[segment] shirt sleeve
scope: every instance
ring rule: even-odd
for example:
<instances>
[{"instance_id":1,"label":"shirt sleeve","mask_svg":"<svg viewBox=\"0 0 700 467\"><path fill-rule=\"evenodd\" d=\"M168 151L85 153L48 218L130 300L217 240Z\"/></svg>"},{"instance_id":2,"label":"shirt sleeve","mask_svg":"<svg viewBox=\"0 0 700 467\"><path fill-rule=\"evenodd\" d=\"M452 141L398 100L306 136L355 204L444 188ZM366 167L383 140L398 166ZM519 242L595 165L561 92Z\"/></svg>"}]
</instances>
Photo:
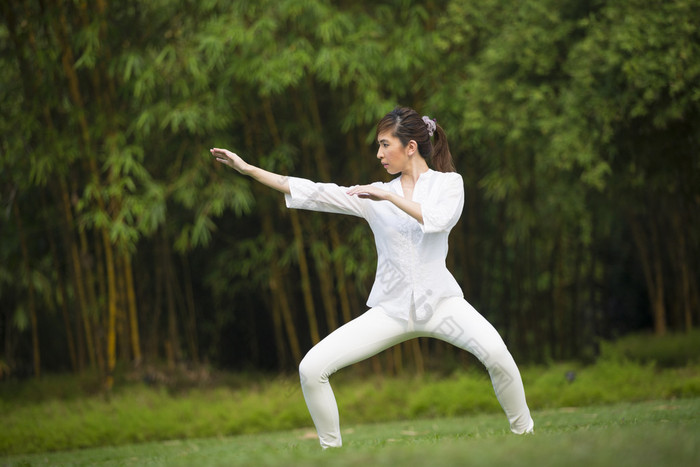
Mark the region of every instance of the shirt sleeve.
<instances>
[{"instance_id":1,"label":"shirt sleeve","mask_svg":"<svg viewBox=\"0 0 700 467\"><path fill-rule=\"evenodd\" d=\"M355 196L351 196L347 194L349 188L330 183L319 183L300 178L291 177L288 179L290 191L290 194L285 194L285 203L288 208L299 209L352 215L360 217L364 217L364 211L363 206L365 201Z\"/></svg>"},{"instance_id":2,"label":"shirt sleeve","mask_svg":"<svg viewBox=\"0 0 700 467\"><path fill-rule=\"evenodd\" d=\"M433 233L451 230L457 223L461 215L464 205L464 189L462 176L456 173L452 172L443 175L432 188L430 194L425 201L421 203L421 208L423 219L423 223L420 227L424 233Z\"/></svg>"}]
</instances>

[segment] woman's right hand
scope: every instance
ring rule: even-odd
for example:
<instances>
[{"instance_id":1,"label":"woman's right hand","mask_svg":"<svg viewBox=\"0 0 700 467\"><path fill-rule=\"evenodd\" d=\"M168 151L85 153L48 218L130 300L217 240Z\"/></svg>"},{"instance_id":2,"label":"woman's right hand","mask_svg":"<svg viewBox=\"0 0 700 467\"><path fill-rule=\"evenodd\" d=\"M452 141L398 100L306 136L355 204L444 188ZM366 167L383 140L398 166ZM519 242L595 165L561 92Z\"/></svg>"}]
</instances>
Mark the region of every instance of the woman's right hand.
<instances>
[{"instance_id":1,"label":"woman's right hand","mask_svg":"<svg viewBox=\"0 0 700 467\"><path fill-rule=\"evenodd\" d=\"M287 194L291 194L288 177L267 171L253 165L247 163L236 154L226 149L214 148L209 152L220 162L235 169L240 173L251 177L257 181L280 192Z\"/></svg>"},{"instance_id":2,"label":"woman's right hand","mask_svg":"<svg viewBox=\"0 0 700 467\"><path fill-rule=\"evenodd\" d=\"M249 167L249 166L241 157L234 153L226 149L212 148L210 151L213 156L220 162L233 168L244 175Z\"/></svg>"}]
</instances>

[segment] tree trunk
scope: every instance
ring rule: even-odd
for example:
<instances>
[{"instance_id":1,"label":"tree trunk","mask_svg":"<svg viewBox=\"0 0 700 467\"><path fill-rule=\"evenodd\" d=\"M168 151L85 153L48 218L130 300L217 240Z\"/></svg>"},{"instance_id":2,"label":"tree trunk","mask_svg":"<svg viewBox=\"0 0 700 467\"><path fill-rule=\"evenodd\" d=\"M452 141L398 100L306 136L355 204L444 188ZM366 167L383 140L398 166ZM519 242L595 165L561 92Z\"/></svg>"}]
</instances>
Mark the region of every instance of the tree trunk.
<instances>
[{"instance_id":1,"label":"tree trunk","mask_svg":"<svg viewBox=\"0 0 700 467\"><path fill-rule=\"evenodd\" d=\"M335 276L337 283L336 290L340 299L340 305L342 317L344 322L349 322L352 318L350 303L348 295L344 265L341 258L336 255L333 264ZM322 137L320 142L315 145L314 158L316 167L323 180L329 182L331 181L331 177L326 149L323 143L324 139ZM309 107L311 114L311 120L313 124L313 132L318 135L324 135L324 130L320 114L320 110L314 89L313 83L309 82ZM338 230L338 223L332 215L327 221L329 235L331 246L331 257L333 251L338 250L342 244ZM332 331L336 328L329 323ZM333 313L335 317L335 309Z\"/></svg>"},{"instance_id":2,"label":"tree trunk","mask_svg":"<svg viewBox=\"0 0 700 467\"><path fill-rule=\"evenodd\" d=\"M25 234L23 230L23 224L18 205L18 201L16 198L13 203L13 210L15 215L23 260L23 268L27 282L28 300L28 310L31 326L32 344L33 362L34 378L41 378L41 361L39 340L37 312L36 311L35 294L33 276L30 264L29 250L27 246Z\"/></svg>"},{"instance_id":3,"label":"tree trunk","mask_svg":"<svg viewBox=\"0 0 700 467\"><path fill-rule=\"evenodd\" d=\"M289 213L293 231L295 245L297 252L298 263L301 276L301 285L311 338L314 345L320 341L318 325L311 287L311 283L304 245L303 235L298 212L292 208ZM271 106L269 99L263 99L263 108L265 116L273 141L276 146L280 146L282 143Z\"/></svg>"},{"instance_id":4,"label":"tree trunk","mask_svg":"<svg viewBox=\"0 0 700 467\"><path fill-rule=\"evenodd\" d=\"M175 294L175 288L178 287L176 275L174 273L171 257L170 247L166 237L164 240L162 254L162 265L164 273L168 323L168 338L166 342L166 354L169 366L174 369L176 361L180 360L180 340L179 336Z\"/></svg>"},{"instance_id":5,"label":"tree trunk","mask_svg":"<svg viewBox=\"0 0 700 467\"><path fill-rule=\"evenodd\" d=\"M290 210L290 216L294 237L295 246L297 251L298 264L301 277L301 285L312 344L314 345L320 341L318 325L313 297L309 270L304 245L303 235L298 213L294 210Z\"/></svg>"},{"instance_id":6,"label":"tree trunk","mask_svg":"<svg viewBox=\"0 0 700 467\"><path fill-rule=\"evenodd\" d=\"M275 343L277 359L277 364L279 368L285 368L289 362L285 351L287 347L285 344L283 322L281 308L278 297L273 292L270 297L266 295L265 300L272 312L273 329L275 338ZM273 281L268 278L268 286L272 291ZM300 360L293 360L296 362Z\"/></svg>"},{"instance_id":7,"label":"tree trunk","mask_svg":"<svg viewBox=\"0 0 700 467\"><path fill-rule=\"evenodd\" d=\"M116 272L117 286L117 344L118 360L125 362L131 362L130 331L126 287L126 276L124 263L122 254L118 254L115 259L117 268Z\"/></svg>"},{"instance_id":8,"label":"tree trunk","mask_svg":"<svg viewBox=\"0 0 700 467\"><path fill-rule=\"evenodd\" d=\"M188 348L190 352L190 357L193 362L198 363L199 361L197 331L196 308L194 298L194 294L192 286L192 281L190 268L188 258L186 253L183 253L182 256L184 279L186 319L187 323L186 334L188 342Z\"/></svg>"},{"instance_id":9,"label":"tree trunk","mask_svg":"<svg viewBox=\"0 0 700 467\"><path fill-rule=\"evenodd\" d=\"M578 343L580 339L578 322L581 305L581 298L583 259L583 243L580 239L576 242L574 260L573 288L571 296L571 315L568 328L569 330L568 337L565 341L568 345L568 351L570 356L575 357L580 357L579 352L579 345Z\"/></svg>"},{"instance_id":10,"label":"tree trunk","mask_svg":"<svg viewBox=\"0 0 700 467\"><path fill-rule=\"evenodd\" d=\"M672 223L676 236L676 243L670 247L675 249L676 253L676 262L678 266L680 277L678 286L680 290L678 295L681 300L683 326L688 333L693 327L692 309L691 286L689 259L686 244L686 235L683 226L682 216L680 211L677 209L671 213Z\"/></svg>"},{"instance_id":11,"label":"tree trunk","mask_svg":"<svg viewBox=\"0 0 700 467\"><path fill-rule=\"evenodd\" d=\"M654 330L656 335L665 335L667 330L666 323L666 311L664 301L663 273L661 263L661 259L658 255L656 226L652 221L650 225L651 232L648 240L645 236L643 228L639 222L634 216L630 216L631 219L630 224L634 241L638 251L645 279L654 322Z\"/></svg>"},{"instance_id":12,"label":"tree trunk","mask_svg":"<svg viewBox=\"0 0 700 467\"><path fill-rule=\"evenodd\" d=\"M390 350L392 358L393 367L394 375L402 375L404 370L403 365L403 355L402 348L405 343L400 343L400 344L393 346Z\"/></svg>"},{"instance_id":13,"label":"tree trunk","mask_svg":"<svg viewBox=\"0 0 700 467\"><path fill-rule=\"evenodd\" d=\"M59 181L64 217L66 226L64 236L64 240L71 259L70 263L74 278L73 282L76 290L84 334L86 350L91 368L97 368L97 359L94 349L92 326L89 317L89 306L86 291L86 283L79 251L73 232L74 220L70 200L69 192L64 179L60 177Z\"/></svg>"},{"instance_id":14,"label":"tree trunk","mask_svg":"<svg viewBox=\"0 0 700 467\"><path fill-rule=\"evenodd\" d=\"M47 236L53 261L57 279L57 289L59 296L61 311L64 323L72 371L77 372L79 367L77 357L75 341L72 329L72 325L68 305L68 297L65 285L64 275L59 265L61 264L59 259L57 246L52 232L47 232ZM45 211L47 211L48 205L44 192L42 192L42 201ZM49 225L47 218L46 225Z\"/></svg>"},{"instance_id":15,"label":"tree trunk","mask_svg":"<svg viewBox=\"0 0 700 467\"><path fill-rule=\"evenodd\" d=\"M69 93L76 108L78 121L81 132L81 140L91 176L99 188L100 184L99 171L95 160L90 153L92 146L89 127L85 113L85 107L80 91L79 80L74 66L75 61L73 52L67 39L68 35L67 19L60 1L57 1L58 15L55 27L61 50L61 61L69 87ZM114 382L113 373L116 362L116 314L117 316L115 266L111 244L107 230L102 228L100 234L104 250L105 270L107 277L107 340L106 353L107 358L105 388L110 391ZM96 198L100 210L106 213L104 202L99 194Z\"/></svg>"},{"instance_id":16,"label":"tree trunk","mask_svg":"<svg viewBox=\"0 0 700 467\"><path fill-rule=\"evenodd\" d=\"M287 295L282 285L283 283L282 275L277 260L277 252L274 251L269 266L268 284L274 300L276 300L282 320L284 324L291 352L295 363L298 364L301 360L302 354L297 333ZM270 216L263 216L262 221L263 233L268 238L272 238L274 231L273 225Z\"/></svg>"},{"instance_id":17,"label":"tree trunk","mask_svg":"<svg viewBox=\"0 0 700 467\"><path fill-rule=\"evenodd\" d=\"M422 376L425 372L425 367L424 360L422 354L420 342L420 338L412 338L410 343L412 350L413 359L415 364L416 370L417 375Z\"/></svg>"},{"instance_id":18,"label":"tree trunk","mask_svg":"<svg viewBox=\"0 0 700 467\"><path fill-rule=\"evenodd\" d=\"M115 272L115 266L111 244L106 229L101 230L105 256L108 292L108 314L107 337L107 347L106 351L107 359L107 374L105 382L105 386L108 391L112 389L114 382L114 372L116 365L116 335L117 305L117 292Z\"/></svg>"},{"instance_id":19,"label":"tree trunk","mask_svg":"<svg viewBox=\"0 0 700 467\"><path fill-rule=\"evenodd\" d=\"M312 254L316 266L316 270L318 274L319 286L322 301L325 309L326 322L329 333L338 328L337 313L337 307L334 295L333 280L333 273L329 266L330 258L325 253L317 252ZM323 241L312 236L310 240L311 245L318 244L324 245L320 247L325 249L325 245Z\"/></svg>"},{"instance_id":20,"label":"tree trunk","mask_svg":"<svg viewBox=\"0 0 700 467\"><path fill-rule=\"evenodd\" d=\"M130 254L126 251L123 256L126 292L129 319L130 339L131 349L134 363L136 366L140 365L142 358L139 327L138 316L138 311L136 303L136 296L133 275L133 271Z\"/></svg>"},{"instance_id":21,"label":"tree trunk","mask_svg":"<svg viewBox=\"0 0 700 467\"><path fill-rule=\"evenodd\" d=\"M92 340L94 347L91 351L95 353L96 359L100 373L104 376L106 373L106 368L105 353L106 347L103 342L105 325L100 321L101 315L96 290L96 286L99 290L101 297L106 295L106 288L104 285L104 267L102 257L102 250L96 241L93 255L89 251L89 245L85 230L79 228L79 235L81 243L81 259L84 263L84 270L86 282L86 289L90 307L86 317L89 322L89 328L92 333Z\"/></svg>"},{"instance_id":22,"label":"tree trunk","mask_svg":"<svg viewBox=\"0 0 700 467\"><path fill-rule=\"evenodd\" d=\"M155 280L154 300L153 302L152 319L150 323L150 329L148 347L148 358L156 362L159 358L160 340L160 318L163 307L163 296L167 279L163 268L162 253L164 241L158 241L154 249L154 259L153 263ZM164 233L161 237L165 238Z\"/></svg>"},{"instance_id":23,"label":"tree trunk","mask_svg":"<svg viewBox=\"0 0 700 467\"><path fill-rule=\"evenodd\" d=\"M333 331L338 327L337 318L337 312L334 294L333 280L333 271L329 268L330 260L330 255L326 253L326 242L317 236L318 227L324 220L316 213L308 215L313 223L309 237L310 253L314 263L319 283L319 289L326 319L326 325L329 331ZM330 180L325 169L325 162L317 155L324 152L322 137L319 141L309 137L301 137L301 150L304 167L308 169L313 165L306 155L315 154L316 168L324 180ZM297 92L293 96L296 111L299 116L304 115L305 109ZM313 106L315 95L312 86L309 86L309 103ZM321 136L322 128L316 128L316 134ZM313 149L309 145L309 140L313 140ZM302 118L303 123L309 118ZM307 131L315 131L309 127Z\"/></svg>"}]
</instances>

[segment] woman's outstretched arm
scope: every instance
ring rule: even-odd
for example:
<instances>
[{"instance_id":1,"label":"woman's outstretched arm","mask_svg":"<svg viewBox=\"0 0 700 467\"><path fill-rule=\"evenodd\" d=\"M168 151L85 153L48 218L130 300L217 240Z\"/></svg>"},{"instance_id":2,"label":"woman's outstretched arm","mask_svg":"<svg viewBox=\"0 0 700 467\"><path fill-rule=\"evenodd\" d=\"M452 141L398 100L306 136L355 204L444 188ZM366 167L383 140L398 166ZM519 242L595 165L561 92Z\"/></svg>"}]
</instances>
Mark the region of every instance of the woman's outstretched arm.
<instances>
[{"instance_id":1,"label":"woman's outstretched arm","mask_svg":"<svg viewBox=\"0 0 700 467\"><path fill-rule=\"evenodd\" d=\"M361 198L370 199L376 201L384 200L389 201L415 219L421 224L423 224L423 217L421 205L396 194L371 185L355 186L346 193L350 195L355 195Z\"/></svg>"},{"instance_id":2,"label":"woman's outstretched arm","mask_svg":"<svg viewBox=\"0 0 700 467\"><path fill-rule=\"evenodd\" d=\"M218 161L233 168L242 174L249 176L255 180L269 187L286 194L291 194L287 177L267 171L246 162L238 155L226 149L214 148L209 151Z\"/></svg>"}]
</instances>

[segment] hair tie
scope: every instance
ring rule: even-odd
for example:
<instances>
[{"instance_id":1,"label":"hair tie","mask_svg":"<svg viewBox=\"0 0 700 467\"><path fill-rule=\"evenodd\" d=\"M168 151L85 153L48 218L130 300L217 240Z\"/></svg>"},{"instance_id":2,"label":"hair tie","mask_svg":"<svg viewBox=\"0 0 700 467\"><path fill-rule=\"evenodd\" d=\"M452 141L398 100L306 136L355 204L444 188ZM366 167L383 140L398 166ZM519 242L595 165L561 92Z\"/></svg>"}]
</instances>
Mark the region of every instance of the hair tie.
<instances>
[{"instance_id":1,"label":"hair tie","mask_svg":"<svg viewBox=\"0 0 700 467\"><path fill-rule=\"evenodd\" d=\"M431 136L432 137L436 129L436 120L431 118L427 116L423 116L422 119L426 125L428 130L429 136Z\"/></svg>"}]
</instances>

